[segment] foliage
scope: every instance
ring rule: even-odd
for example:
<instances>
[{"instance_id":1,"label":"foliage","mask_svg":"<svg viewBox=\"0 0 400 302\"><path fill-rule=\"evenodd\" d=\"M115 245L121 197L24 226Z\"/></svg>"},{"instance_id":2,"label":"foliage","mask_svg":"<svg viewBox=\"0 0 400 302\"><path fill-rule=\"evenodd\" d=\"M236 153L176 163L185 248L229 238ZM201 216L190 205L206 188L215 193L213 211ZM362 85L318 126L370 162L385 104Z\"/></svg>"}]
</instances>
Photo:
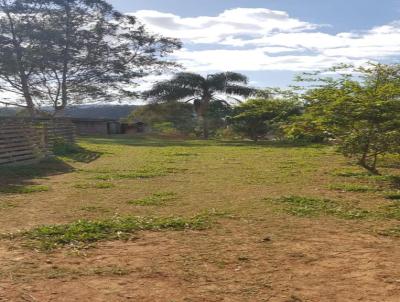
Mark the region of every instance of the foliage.
<instances>
[{"instance_id":1,"label":"foliage","mask_svg":"<svg viewBox=\"0 0 400 302\"><path fill-rule=\"evenodd\" d=\"M255 141L268 135L273 134L279 137L281 134L281 126L286 123L290 117L300 114L301 106L294 100L257 98L258 99L251 99L234 108L232 116L230 119L230 123L236 131L250 138Z\"/></svg>"},{"instance_id":2,"label":"foliage","mask_svg":"<svg viewBox=\"0 0 400 302\"><path fill-rule=\"evenodd\" d=\"M177 74L171 79L155 84L152 89L144 93L144 97L154 102L174 102L178 101L193 102L195 111L200 124L201 124L204 138L208 138L209 134L209 118L213 115L212 110L216 113L216 107L211 108L218 103L222 103L229 107L229 102L221 97L221 93L236 100L233 96L250 96L255 90L247 86L248 81L246 76L239 73L230 72L211 74L206 77L193 73L183 72Z\"/></svg>"},{"instance_id":3,"label":"foliage","mask_svg":"<svg viewBox=\"0 0 400 302\"><path fill-rule=\"evenodd\" d=\"M300 80L318 84L303 95L306 102L305 114L289 129L288 135L297 136L302 133L333 138L338 144L342 153L347 156L357 158L359 164L371 172L377 174L377 161L379 156L389 153L400 153L400 65L371 64L369 66L350 69L345 69L345 73L340 73L335 77L318 77L319 74L301 78ZM340 68L348 68L347 65Z\"/></svg>"},{"instance_id":4,"label":"foliage","mask_svg":"<svg viewBox=\"0 0 400 302\"><path fill-rule=\"evenodd\" d=\"M297 216L305 217L309 217L323 215L331 215L339 218L348 219L360 219L364 218L373 217L374 213L352 206L349 204L340 203L332 200L326 199L311 198L300 196L289 196L272 200L273 202L284 205L284 210L290 214Z\"/></svg>"},{"instance_id":5,"label":"foliage","mask_svg":"<svg viewBox=\"0 0 400 302\"><path fill-rule=\"evenodd\" d=\"M27 231L20 234L23 238L30 240L33 245L45 250L49 250L67 245L72 245L77 246L92 243L103 240L109 240L128 239L133 232L144 230L154 230L152 231L168 230L203 229L207 227L208 223L207 217L200 215L191 218L173 217L159 218L130 216L124 217L116 217L108 219L91 221L87 220L80 220L69 224L61 225L47 225L38 227L30 231Z\"/></svg>"},{"instance_id":6,"label":"foliage","mask_svg":"<svg viewBox=\"0 0 400 302\"><path fill-rule=\"evenodd\" d=\"M127 119L130 122L135 122L139 121L156 130L160 130L162 133L165 130L173 131L174 129L184 134L194 133L196 123L193 112L193 106L190 104L175 102L169 102L167 103L158 103L145 105L135 109Z\"/></svg>"},{"instance_id":7,"label":"foliage","mask_svg":"<svg viewBox=\"0 0 400 302\"><path fill-rule=\"evenodd\" d=\"M117 12L104 0L5 0L0 3L0 90L11 92L23 98L24 102L15 105L28 107L32 115L42 104L50 105L56 110L62 110L70 103L81 103L99 99L112 100L134 95L131 88L136 79L157 71L176 66L164 58L181 45L179 41L148 33L135 17Z\"/></svg>"}]
</instances>

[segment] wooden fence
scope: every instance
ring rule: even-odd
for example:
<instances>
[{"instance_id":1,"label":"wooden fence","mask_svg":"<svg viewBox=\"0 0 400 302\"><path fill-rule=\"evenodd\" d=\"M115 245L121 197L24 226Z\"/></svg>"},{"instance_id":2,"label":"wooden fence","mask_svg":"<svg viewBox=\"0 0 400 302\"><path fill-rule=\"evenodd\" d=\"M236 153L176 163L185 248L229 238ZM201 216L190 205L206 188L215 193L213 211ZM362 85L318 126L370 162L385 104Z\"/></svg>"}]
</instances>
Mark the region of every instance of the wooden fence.
<instances>
[{"instance_id":1,"label":"wooden fence","mask_svg":"<svg viewBox=\"0 0 400 302\"><path fill-rule=\"evenodd\" d=\"M0 166L7 165L13 165L34 163L52 155L52 150L55 140L59 139L72 144L75 140L75 128L72 122L67 119L51 119L34 120L10 118L0 119Z\"/></svg>"}]
</instances>

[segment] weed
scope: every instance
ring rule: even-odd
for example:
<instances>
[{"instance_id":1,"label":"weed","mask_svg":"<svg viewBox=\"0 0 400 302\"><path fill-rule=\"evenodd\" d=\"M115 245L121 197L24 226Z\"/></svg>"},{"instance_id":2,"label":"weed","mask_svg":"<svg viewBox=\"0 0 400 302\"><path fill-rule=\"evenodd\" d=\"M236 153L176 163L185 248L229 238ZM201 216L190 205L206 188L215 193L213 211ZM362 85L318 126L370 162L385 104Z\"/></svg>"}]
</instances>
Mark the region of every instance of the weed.
<instances>
[{"instance_id":1,"label":"weed","mask_svg":"<svg viewBox=\"0 0 400 302\"><path fill-rule=\"evenodd\" d=\"M14 186L10 186L0 187L0 193L11 194L25 194L41 192L49 191L49 187L44 185L12 185Z\"/></svg>"},{"instance_id":2,"label":"weed","mask_svg":"<svg viewBox=\"0 0 400 302\"><path fill-rule=\"evenodd\" d=\"M371 217L373 216L373 213L347 204L343 204L338 202L327 199L322 199L312 198L297 196L291 196L285 197L271 200L276 203L283 204L284 206L283 210L288 213L292 215L304 217L313 217L323 215L329 215L344 219L361 219Z\"/></svg>"},{"instance_id":3,"label":"weed","mask_svg":"<svg viewBox=\"0 0 400 302\"><path fill-rule=\"evenodd\" d=\"M14 235L9 235L12 239L19 235L28 240L33 247L37 247L43 250L48 250L67 245L71 245L77 247L103 240L107 240L128 239L134 232L142 230L151 230L155 231L166 230L205 229L208 225L208 216L200 215L191 218L173 217L162 218L142 217L131 216L125 217L116 217L104 220L81 220L69 224L61 225L47 225Z\"/></svg>"},{"instance_id":4,"label":"weed","mask_svg":"<svg viewBox=\"0 0 400 302\"><path fill-rule=\"evenodd\" d=\"M400 220L400 204L398 203L394 203L389 205L388 205L381 208L383 210L381 214L381 216L385 218L392 219Z\"/></svg>"},{"instance_id":5,"label":"weed","mask_svg":"<svg viewBox=\"0 0 400 302\"><path fill-rule=\"evenodd\" d=\"M127 202L132 205L147 206L151 206L164 205L166 202L171 201L176 199L176 193L170 192L159 192L161 193L156 193L150 196L144 198L131 201Z\"/></svg>"}]
</instances>

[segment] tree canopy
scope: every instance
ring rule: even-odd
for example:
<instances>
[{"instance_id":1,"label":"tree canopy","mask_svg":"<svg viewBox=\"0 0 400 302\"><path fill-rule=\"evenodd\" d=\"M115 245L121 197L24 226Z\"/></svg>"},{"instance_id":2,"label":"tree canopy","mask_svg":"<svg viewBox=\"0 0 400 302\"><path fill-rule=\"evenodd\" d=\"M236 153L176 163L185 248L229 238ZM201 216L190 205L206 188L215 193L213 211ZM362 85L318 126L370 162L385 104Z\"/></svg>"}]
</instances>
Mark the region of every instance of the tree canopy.
<instances>
[{"instance_id":1,"label":"tree canopy","mask_svg":"<svg viewBox=\"0 0 400 302\"><path fill-rule=\"evenodd\" d=\"M248 81L247 77L239 73L230 72L211 74L205 77L194 73L182 72L173 76L172 79L160 82L155 84L152 89L144 93L144 97L153 102L169 102L174 101L193 102L195 111L203 128L203 134L206 139L209 135L209 121L207 117L211 103L223 103L229 105L229 100L224 98L225 95L230 99L237 100L234 96L249 96L255 91L247 85Z\"/></svg>"},{"instance_id":2,"label":"tree canopy","mask_svg":"<svg viewBox=\"0 0 400 302\"><path fill-rule=\"evenodd\" d=\"M353 68L344 72L337 77L322 77L317 74L310 77L303 78L302 80L316 84L314 88L309 89L303 96L306 103L305 112L288 130L289 135L296 136L305 132L322 136L329 137L338 143L343 154L350 157L356 157L359 164L373 173L378 173L376 166L379 156L389 153L400 153L400 65L371 64L365 67Z\"/></svg>"},{"instance_id":3,"label":"tree canopy","mask_svg":"<svg viewBox=\"0 0 400 302\"><path fill-rule=\"evenodd\" d=\"M180 41L149 33L133 16L120 14L107 2L100 0L0 0L0 91L7 91L17 98L6 103L28 107L31 112L42 105L50 105L56 110L61 110L69 104L103 100L114 100L135 95L132 89L138 79L151 73L163 71L167 68L174 67L174 63L167 60L166 56L181 46Z\"/></svg>"}]
</instances>

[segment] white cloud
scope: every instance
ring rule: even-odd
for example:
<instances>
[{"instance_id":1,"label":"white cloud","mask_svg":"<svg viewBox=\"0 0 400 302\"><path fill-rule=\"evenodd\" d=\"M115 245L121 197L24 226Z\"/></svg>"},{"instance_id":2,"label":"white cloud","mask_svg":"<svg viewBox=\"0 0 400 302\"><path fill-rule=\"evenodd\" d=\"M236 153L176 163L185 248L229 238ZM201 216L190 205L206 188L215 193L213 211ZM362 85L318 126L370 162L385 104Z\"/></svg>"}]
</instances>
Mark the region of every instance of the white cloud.
<instances>
[{"instance_id":1,"label":"white cloud","mask_svg":"<svg viewBox=\"0 0 400 302\"><path fill-rule=\"evenodd\" d=\"M331 34L323 31L324 25L318 25L290 17L287 12L270 10L263 8L238 8L227 10L216 16L202 16L186 18L172 14L155 11L143 10L134 13L149 29L167 36L183 39L186 48L174 54L174 57L188 69L194 71L227 70L253 71L262 70L287 70L291 71L312 70L330 67L335 64L342 63L348 63L361 64L367 61L389 60L400 55L400 21L395 22L359 32L346 32Z\"/></svg>"}]
</instances>

